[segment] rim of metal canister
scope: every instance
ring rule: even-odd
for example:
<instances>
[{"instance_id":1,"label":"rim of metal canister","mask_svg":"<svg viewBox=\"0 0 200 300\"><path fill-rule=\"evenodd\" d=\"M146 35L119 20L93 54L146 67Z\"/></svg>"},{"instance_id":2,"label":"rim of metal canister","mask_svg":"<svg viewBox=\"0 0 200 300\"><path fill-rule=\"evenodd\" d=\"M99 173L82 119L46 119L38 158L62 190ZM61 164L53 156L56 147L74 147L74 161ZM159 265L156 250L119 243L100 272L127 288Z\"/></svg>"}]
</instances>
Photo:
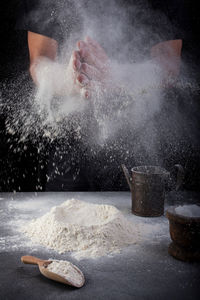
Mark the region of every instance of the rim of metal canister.
<instances>
[{"instance_id":1,"label":"rim of metal canister","mask_svg":"<svg viewBox=\"0 0 200 300\"><path fill-rule=\"evenodd\" d=\"M131 171L132 172L143 175L149 175L147 176L158 175L169 175L170 173L165 169L159 166L145 165L140 165L142 166L137 166L132 168ZM153 169L155 170L154 172L150 171L148 172L146 171L145 173L145 168L147 169L150 168L148 169ZM139 169L141 168L141 170L137 170ZM143 171L142 169L143 167Z\"/></svg>"}]
</instances>

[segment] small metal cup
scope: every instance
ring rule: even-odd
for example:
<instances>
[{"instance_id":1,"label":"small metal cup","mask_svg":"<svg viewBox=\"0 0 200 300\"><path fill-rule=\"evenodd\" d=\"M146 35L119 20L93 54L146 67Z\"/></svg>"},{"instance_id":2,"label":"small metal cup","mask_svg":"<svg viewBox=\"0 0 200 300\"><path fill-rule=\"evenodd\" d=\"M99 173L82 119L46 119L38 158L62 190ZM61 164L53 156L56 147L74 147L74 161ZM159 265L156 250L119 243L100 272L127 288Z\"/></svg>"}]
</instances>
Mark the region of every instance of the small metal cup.
<instances>
[{"instance_id":1,"label":"small metal cup","mask_svg":"<svg viewBox=\"0 0 200 300\"><path fill-rule=\"evenodd\" d=\"M129 173L125 165L121 165L130 188L132 196L132 213L140 216L149 217L160 216L164 214L165 185L170 177L170 173L164 169L160 167L156 166L140 166L132 168L132 176L130 177ZM180 186L181 182L180 181L180 175L176 183ZM178 170L183 172L181 165L176 165L180 169Z\"/></svg>"}]
</instances>

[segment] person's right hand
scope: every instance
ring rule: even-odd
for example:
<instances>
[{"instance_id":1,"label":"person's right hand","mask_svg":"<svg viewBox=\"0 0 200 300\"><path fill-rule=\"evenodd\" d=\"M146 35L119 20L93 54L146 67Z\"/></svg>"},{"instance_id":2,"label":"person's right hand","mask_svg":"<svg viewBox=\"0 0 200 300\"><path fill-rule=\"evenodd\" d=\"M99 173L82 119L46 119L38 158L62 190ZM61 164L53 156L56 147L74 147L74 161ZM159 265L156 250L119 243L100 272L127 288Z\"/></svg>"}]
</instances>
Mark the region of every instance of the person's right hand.
<instances>
[{"instance_id":1,"label":"person's right hand","mask_svg":"<svg viewBox=\"0 0 200 300\"><path fill-rule=\"evenodd\" d=\"M73 81L73 88L75 92L79 92L86 98L90 97L94 93L97 88L104 90L109 86L111 77L110 66L108 57L102 47L95 41L88 37L83 41L79 41L77 44L79 50L73 52L68 69L68 71L71 69Z\"/></svg>"}]
</instances>

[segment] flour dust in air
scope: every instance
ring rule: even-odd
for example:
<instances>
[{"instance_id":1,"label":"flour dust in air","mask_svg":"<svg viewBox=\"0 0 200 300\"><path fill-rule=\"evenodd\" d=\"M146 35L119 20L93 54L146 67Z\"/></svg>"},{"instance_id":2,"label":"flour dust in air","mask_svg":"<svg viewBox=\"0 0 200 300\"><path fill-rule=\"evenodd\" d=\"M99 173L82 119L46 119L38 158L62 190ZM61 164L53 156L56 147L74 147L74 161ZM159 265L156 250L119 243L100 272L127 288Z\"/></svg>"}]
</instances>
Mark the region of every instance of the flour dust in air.
<instances>
[{"instance_id":1,"label":"flour dust in air","mask_svg":"<svg viewBox=\"0 0 200 300\"><path fill-rule=\"evenodd\" d=\"M60 253L72 252L72 256L77 259L88 258L94 258L104 256L107 254L119 253L122 248L132 244L137 243L138 237L137 227L128 221L118 209L110 205L98 205L85 202L78 200L72 199L63 203L59 206L54 207L47 213L43 216L30 222L23 230L26 234L34 242L42 245L48 248L53 249Z\"/></svg>"}]
</instances>

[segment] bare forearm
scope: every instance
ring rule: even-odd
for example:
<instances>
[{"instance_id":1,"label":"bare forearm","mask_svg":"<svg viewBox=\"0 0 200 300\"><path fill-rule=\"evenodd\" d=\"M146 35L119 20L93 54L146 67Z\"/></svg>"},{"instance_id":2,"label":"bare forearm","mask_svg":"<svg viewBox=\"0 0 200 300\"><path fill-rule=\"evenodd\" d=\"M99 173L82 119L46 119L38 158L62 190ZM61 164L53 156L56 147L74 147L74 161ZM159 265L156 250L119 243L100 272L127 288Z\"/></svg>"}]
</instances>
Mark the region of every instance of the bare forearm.
<instances>
[{"instance_id":1,"label":"bare forearm","mask_svg":"<svg viewBox=\"0 0 200 300\"><path fill-rule=\"evenodd\" d=\"M180 40L171 40L163 42L160 43L155 45L151 50L151 56L156 65L157 64L158 64L162 71L163 75L166 79L170 77L175 78L179 75L180 70L181 56L182 44L182 40L178 39Z\"/></svg>"},{"instance_id":2,"label":"bare forearm","mask_svg":"<svg viewBox=\"0 0 200 300\"><path fill-rule=\"evenodd\" d=\"M38 87L44 86L52 91L53 94L58 95L63 95L70 94L72 89L72 85L71 78L68 78L67 74L67 66L51 60L45 57L41 57L31 64L30 69L31 76Z\"/></svg>"},{"instance_id":3,"label":"bare forearm","mask_svg":"<svg viewBox=\"0 0 200 300\"><path fill-rule=\"evenodd\" d=\"M44 64L44 62L48 62L48 66L47 68L51 69L50 67L52 63L52 67L53 66L56 59L58 46L56 41L52 39L42 35L32 32L28 31L28 46L29 50L30 66L29 70L32 78L36 85L39 85L39 79L37 74L41 64L45 65Z\"/></svg>"}]
</instances>

